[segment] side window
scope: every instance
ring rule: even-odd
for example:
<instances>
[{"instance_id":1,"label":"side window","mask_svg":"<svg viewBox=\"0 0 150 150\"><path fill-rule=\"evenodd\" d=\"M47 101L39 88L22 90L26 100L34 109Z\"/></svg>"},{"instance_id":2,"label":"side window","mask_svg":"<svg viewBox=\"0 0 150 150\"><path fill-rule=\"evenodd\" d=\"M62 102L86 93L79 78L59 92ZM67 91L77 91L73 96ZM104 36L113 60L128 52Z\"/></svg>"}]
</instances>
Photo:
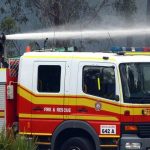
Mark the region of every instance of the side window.
<instances>
[{"instance_id":1,"label":"side window","mask_svg":"<svg viewBox=\"0 0 150 150\"><path fill-rule=\"evenodd\" d=\"M38 75L37 88L38 92L42 92L57 93L60 91L61 75L61 66L57 65L41 65L39 66L38 67Z\"/></svg>"},{"instance_id":2,"label":"side window","mask_svg":"<svg viewBox=\"0 0 150 150\"><path fill-rule=\"evenodd\" d=\"M83 69L83 82L82 87L83 85L83 91L84 93L96 96L110 99L114 99L115 95L115 91L116 87L115 82L115 76L114 67L110 66L111 67L101 66L85 66Z\"/></svg>"}]
</instances>

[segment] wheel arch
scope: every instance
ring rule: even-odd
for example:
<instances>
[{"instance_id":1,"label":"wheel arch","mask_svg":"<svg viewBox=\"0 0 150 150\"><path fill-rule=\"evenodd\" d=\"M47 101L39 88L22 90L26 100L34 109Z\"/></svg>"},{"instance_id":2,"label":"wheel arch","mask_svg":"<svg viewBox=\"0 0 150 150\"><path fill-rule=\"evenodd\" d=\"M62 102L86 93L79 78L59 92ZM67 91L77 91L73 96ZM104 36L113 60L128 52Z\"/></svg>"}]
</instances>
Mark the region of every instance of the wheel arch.
<instances>
[{"instance_id":1,"label":"wheel arch","mask_svg":"<svg viewBox=\"0 0 150 150\"><path fill-rule=\"evenodd\" d=\"M55 130L52 136L52 138L51 143L52 141L51 149L53 150L57 150L56 148L57 138L59 138L59 137L63 131L71 129L78 130L78 129L83 131L87 133L92 139L95 146L95 150L100 150L99 143L99 138L96 132L91 125L90 126L87 122L81 121L77 121L71 120L69 121L65 121L58 126Z\"/></svg>"}]
</instances>

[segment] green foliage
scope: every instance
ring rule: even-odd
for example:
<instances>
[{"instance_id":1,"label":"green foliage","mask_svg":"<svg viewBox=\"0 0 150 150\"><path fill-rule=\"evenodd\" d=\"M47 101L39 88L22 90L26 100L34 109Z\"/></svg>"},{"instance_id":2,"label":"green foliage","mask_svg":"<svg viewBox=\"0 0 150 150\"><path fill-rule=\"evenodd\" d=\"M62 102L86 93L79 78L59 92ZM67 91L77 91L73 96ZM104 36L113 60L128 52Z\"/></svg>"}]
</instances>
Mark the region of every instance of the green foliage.
<instances>
[{"instance_id":1,"label":"green foliage","mask_svg":"<svg viewBox=\"0 0 150 150\"><path fill-rule=\"evenodd\" d=\"M3 32L8 33L12 33L17 31L18 29L16 23L16 21L11 17L10 16L3 18L3 20L1 22L0 27Z\"/></svg>"},{"instance_id":2,"label":"green foliage","mask_svg":"<svg viewBox=\"0 0 150 150\"><path fill-rule=\"evenodd\" d=\"M6 34L10 34L18 32L20 30L18 26L17 25L17 21L10 16L6 16L8 17L4 17L0 23L0 28L2 33L3 32ZM7 51L7 57L13 57L13 55L16 55L16 51L17 51L19 55L20 51L19 53L20 50L17 49L18 46L16 42L12 41L7 41L7 43L5 45L5 49L9 49ZM10 53L12 52L13 50L13 52L11 55ZM11 52L10 51L11 49Z\"/></svg>"},{"instance_id":3,"label":"green foliage","mask_svg":"<svg viewBox=\"0 0 150 150\"><path fill-rule=\"evenodd\" d=\"M1 13L4 14L4 12L8 13L8 15L11 15L13 19L19 23L20 24L27 23L28 19L26 14L25 13L24 5L24 1L20 0L4 0L4 6L6 7L0 6L0 9L2 9Z\"/></svg>"},{"instance_id":4,"label":"green foliage","mask_svg":"<svg viewBox=\"0 0 150 150\"><path fill-rule=\"evenodd\" d=\"M0 150L11 150L11 144L13 143L14 139L14 137L10 130L6 131L5 130L4 128L3 128L0 134Z\"/></svg>"},{"instance_id":5,"label":"green foliage","mask_svg":"<svg viewBox=\"0 0 150 150\"><path fill-rule=\"evenodd\" d=\"M29 139L28 140L25 136L21 136L19 135L15 138L13 134L12 130L6 130L3 128L0 134L0 150L36 150L36 146L33 140Z\"/></svg>"},{"instance_id":6,"label":"green foliage","mask_svg":"<svg viewBox=\"0 0 150 150\"><path fill-rule=\"evenodd\" d=\"M11 150L36 150L36 145L35 145L33 140L29 139L27 140L25 136L17 136L14 142L12 143Z\"/></svg>"}]
</instances>

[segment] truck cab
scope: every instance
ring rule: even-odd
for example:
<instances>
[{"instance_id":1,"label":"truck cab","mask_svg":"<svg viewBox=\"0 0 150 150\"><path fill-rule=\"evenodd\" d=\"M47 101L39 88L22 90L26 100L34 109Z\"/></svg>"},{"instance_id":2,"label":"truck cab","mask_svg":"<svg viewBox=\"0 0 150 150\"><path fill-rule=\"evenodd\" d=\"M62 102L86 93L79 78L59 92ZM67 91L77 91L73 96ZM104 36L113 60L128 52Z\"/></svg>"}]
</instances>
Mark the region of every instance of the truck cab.
<instances>
[{"instance_id":1,"label":"truck cab","mask_svg":"<svg viewBox=\"0 0 150 150\"><path fill-rule=\"evenodd\" d=\"M19 134L31 135L41 137L48 137L52 150L93 150L114 149L118 150L131 149L142 149L140 150L150 149L150 145L148 141L150 140L150 74L150 57L143 54L138 55L128 54L119 55L115 53L70 52L30 52L24 54L20 59L18 79L18 86L17 90L18 94L18 98Z\"/></svg>"}]
</instances>

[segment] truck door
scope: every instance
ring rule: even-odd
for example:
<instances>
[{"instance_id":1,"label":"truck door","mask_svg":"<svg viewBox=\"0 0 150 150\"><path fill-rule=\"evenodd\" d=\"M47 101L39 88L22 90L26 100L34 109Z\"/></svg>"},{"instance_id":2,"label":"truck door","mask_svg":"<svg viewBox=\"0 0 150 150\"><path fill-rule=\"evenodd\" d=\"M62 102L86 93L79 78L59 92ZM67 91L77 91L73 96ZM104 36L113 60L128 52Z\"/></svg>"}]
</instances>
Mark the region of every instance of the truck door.
<instances>
[{"instance_id":1,"label":"truck door","mask_svg":"<svg viewBox=\"0 0 150 150\"><path fill-rule=\"evenodd\" d=\"M64 92L65 82L64 84L65 76L65 62L35 62L34 65L33 83L33 87L32 104L32 117L31 121L32 129L32 135L37 134L44 135L51 134L54 126L55 126L60 123L63 119L63 114L64 96Z\"/></svg>"},{"instance_id":2,"label":"truck door","mask_svg":"<svg viewBox=\"0 0 150 150\"><path fill-rule=\"evenodd\" d=\"M100 137L113 135L115 136L119 135L120 126L119 125L120 113L119 88L118 80L117 75L117 70L115 65L110 63L81 62L79 65L78 83L77 96L77 106L78 118L87 121L96 129Z\"/></svg>"}]
</instances>

